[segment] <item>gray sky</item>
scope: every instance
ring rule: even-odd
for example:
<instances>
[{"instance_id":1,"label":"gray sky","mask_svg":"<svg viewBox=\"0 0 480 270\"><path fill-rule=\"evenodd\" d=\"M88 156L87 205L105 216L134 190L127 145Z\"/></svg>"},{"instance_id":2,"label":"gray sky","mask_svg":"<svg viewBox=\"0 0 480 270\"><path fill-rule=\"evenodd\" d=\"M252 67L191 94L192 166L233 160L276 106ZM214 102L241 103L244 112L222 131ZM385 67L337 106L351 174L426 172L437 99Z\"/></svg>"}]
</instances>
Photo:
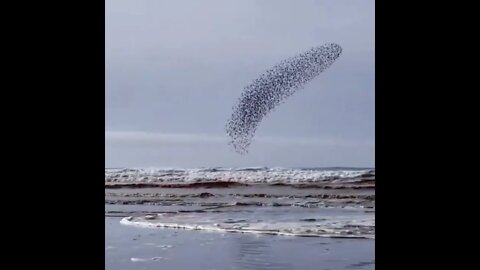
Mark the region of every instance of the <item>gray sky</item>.
<instances>
[{"instance_id":1,"label":"gray sky","mask_svg":"<svg viewBox=\"0 0 480 270\"><path fill-rule=\"evenodd\" d=\"M134 167L269 166L303 167L320 166L344 166L375 167L375 131L375 57L374 0L296 0L106 0L105 58L106 94L105 159L106 167ZM344 52L331 67L291 97L262 121L247 155L239 155L230 149L224 128L243 89L262 73L282 60L328 42L334 42L342 46Z\"/></svg>"}]
</instances>

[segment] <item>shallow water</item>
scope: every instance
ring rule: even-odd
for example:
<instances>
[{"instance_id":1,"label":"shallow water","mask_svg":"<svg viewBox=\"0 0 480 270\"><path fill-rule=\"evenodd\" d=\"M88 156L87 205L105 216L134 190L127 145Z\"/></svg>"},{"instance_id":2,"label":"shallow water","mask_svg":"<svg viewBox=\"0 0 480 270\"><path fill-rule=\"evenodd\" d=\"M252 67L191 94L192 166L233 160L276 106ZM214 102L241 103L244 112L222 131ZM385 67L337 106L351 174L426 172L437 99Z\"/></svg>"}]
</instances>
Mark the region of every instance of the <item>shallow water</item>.
<instances>
[{"instance_id":1,"label":"shallow water","mask_svg":"<svg viewBox=\"0 0 480 270\"><path fill-rule=\"evenodd\" d=\"M278 207L267 207L233 206L231 207L216 208L212 210L201 210L172 213L166 213L143 215L132 217L127 217L121 220L121 224L141 227L168 228L212 231L219 232L231 232L297 236L324 237L375 238L374 213L367 213L362 209L354 208L350 209L340 208L332 208Z\"/></svg>"},{"instance_id":2,"label":"shallow water","mask_svg":"<svg viewBox=\"0 0 480 270\"><path fill-rule=\"evenodd\" d=\"M267 270L296 269L328 269L332 270L351 269L375 269L375 241L370 239L303 238L297 237L212 232L171 229L143 228L121 225L119 217L105 217L105 263L106 269L177 269L182 270L201 269L219 270L230 269L263 269Z\"/></svg>"},{"instance_id":3,"label":"shallow water","mask_svg":"<svg viewBox=\"0 0 480 270\"><path fill-rule=\"evenodd\" d=\"M315 169L261 168L207 168L203 169L161 170L143 170L133 169L105 170L105 213L106 239L105 248L107 269L266 269L375 269L375 170L360 170L344 168Z\"/></svg>"}]
</instances>

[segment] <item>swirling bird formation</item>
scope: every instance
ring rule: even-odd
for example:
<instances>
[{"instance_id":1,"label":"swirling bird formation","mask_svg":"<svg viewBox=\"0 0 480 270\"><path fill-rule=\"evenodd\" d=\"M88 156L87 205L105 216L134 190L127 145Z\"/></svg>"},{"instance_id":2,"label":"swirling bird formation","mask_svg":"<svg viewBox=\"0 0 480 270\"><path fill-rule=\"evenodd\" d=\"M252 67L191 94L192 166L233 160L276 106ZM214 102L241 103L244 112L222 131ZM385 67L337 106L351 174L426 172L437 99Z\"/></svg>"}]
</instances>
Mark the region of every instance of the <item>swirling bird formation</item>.
<instances>
[{"instance_id":1,"label":"swirling bird formation","mask_svg":"<svg viewBox=\"0 0 480 270\"><path fill-rule=\"evenodd\" d=\"M231 139L230 143L237 152L241 154L247 153L249 147L259 124L266 115L298 90L333 64L342 52L342 48L333 42L322 46L316 47L296 56L283 61L278 64L255 80L245 88L240 98L238 103L233 109L232 115L226 126L226 131Z\"/></svg>"}]
</instances>

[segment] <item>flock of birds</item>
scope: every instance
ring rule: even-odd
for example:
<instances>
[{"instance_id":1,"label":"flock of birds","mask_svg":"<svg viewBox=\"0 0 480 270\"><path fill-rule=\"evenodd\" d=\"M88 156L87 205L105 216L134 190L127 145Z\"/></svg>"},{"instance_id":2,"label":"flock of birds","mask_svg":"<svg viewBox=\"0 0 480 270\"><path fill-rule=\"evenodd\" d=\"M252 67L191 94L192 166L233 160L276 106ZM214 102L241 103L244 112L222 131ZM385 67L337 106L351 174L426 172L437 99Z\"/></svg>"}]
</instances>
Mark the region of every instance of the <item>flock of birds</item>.
<instances>
[{"instance_id":1,"label":"flock of birds","mask_svg":"<svg viewBox=\"0 0 480 270\"><path fill-rule=\"evenodd\" d=\"M296 56L283 61L267 71L245 88L240 98L238 103L233 109L233 113L226 126L226 131L231 139L230 143L237 152L241 154L247 153L257 128L262 119L278 105L282 103L287 98L303 87L305 84L313 79L326 69L332 65L342 52L342 48L333 42L322 46L316 47Z\"/></svg>"}]
</instances>

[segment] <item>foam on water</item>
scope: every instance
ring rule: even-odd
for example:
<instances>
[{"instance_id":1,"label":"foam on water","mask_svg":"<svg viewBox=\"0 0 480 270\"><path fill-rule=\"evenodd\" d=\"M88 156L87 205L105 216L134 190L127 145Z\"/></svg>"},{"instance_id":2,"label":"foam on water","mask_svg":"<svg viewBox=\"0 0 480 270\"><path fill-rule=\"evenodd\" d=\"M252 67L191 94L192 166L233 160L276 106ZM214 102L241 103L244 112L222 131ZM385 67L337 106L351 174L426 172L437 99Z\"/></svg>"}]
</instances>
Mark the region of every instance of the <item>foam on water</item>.
<instances>
[{"instance_id":1,"label":"foam on water","mask_svg":"<svg viewBox=\"0 0 480 270\"><path fill-rule=\"evenodd\" d=\"M138 258L132 257L131 260L133 262L142 262L149 261L149 259L143 258Z\"/></svg>"},{"instance_id":2,"label":"foam on water","mask_svg":"<svg viewBox=\"0 0 480 270\"><path fill-rule=\"evenodd\" d=\"M133 257L129 259L133 262L140 262L157 261L165 258L162 257L159 257L147 258L139 258Z\"/></svg>"},{"instance_id":3,"label":"foam on water","mask_svg":"<svg viewBox=\"0 0 480 270\"><path fill-rule=\"evenodd\" d=\"M197 214L161 214L136 217L128 217L121 219L120 224L148 228L165 228L195 230L201 230L215 232L229 232L297 236L324 237L361 238L375 239L375 216L372 214L366 214L362 212L345 215L338 214L330 215L322 215L322 218L313 219L302 218L304 219L292 219L292 215L279 216L280 212L273 215L262 215L263 219L257 219L253 217L242 219L230 218L226 219L224 215L214 215L204 216Z\"/></svg>"},{"instance_id":4,"label":"foam on water","mask_svg":"<svg viewBox=\"0 0 480 270\"><path fill-rule=\"evenodd\" d=\"M287 168L273 168L257 167L235 168L216 168L195 168L191 169L163 168L136 169L132 168L116 169L105 169L105 182L142 182L153 183L157 182L168 183L187 183L217 181L229 181L243 183L283 183L287 184L304 183L311 183L327 181L354 181L360 177L365 176L375 176L375 169L337 168L307 168L303 169Z\"/></svg>"}]
</instances>

